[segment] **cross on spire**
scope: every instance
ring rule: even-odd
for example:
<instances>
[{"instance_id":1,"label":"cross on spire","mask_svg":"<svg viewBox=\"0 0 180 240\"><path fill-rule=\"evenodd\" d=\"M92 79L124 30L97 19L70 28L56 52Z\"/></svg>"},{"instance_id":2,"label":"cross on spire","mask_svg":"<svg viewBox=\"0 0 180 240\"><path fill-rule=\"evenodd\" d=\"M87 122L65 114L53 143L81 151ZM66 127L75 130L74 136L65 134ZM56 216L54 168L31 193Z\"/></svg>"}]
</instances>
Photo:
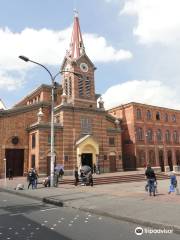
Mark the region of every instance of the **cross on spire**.
<instances>
[{"instance_id":1,"label":"cross on spire","mask_svg":"<svg viewBox=\"0 0 180 240\"><path fill-rule=\"evenodd\" d=\"M75 8L74 11L74 18L73 29L71 39L69 54L69 57L73 59L78 59L81 55L85 53L85 50L82 37L79 21L78 11Z\"/></svg>"}]
</instances>

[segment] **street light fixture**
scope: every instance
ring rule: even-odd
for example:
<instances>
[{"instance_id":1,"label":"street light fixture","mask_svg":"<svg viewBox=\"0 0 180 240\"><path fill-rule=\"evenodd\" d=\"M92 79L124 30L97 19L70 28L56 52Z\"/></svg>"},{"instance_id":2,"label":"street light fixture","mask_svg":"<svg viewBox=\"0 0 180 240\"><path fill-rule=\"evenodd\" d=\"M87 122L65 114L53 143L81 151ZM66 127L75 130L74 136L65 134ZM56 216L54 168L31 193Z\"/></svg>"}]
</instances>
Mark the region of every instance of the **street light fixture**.
<instances>
[{"instance_id":1,"label":"street light fixture","mask_svg":"<svg viewBox=\"0 0 180 240\"><path fill-rule=\"evenodd\" d=\"M68 71L60 71L56 74L53 76L49 69L45 66L44 65L32 60L25 56L21 56L23 55L19 56L20 59L26 62L31 62L44 68L48 73L51 79L52 88L51 89L51 159L50 176L50 182L51 188L54 184L54 162L55 158L54 149L54 96L55 82L55 78L60 74L65 73L63 72L68 72L73 74L79 77L81 75L79 74L74 72Z\"/></svg>"}]
</instances>

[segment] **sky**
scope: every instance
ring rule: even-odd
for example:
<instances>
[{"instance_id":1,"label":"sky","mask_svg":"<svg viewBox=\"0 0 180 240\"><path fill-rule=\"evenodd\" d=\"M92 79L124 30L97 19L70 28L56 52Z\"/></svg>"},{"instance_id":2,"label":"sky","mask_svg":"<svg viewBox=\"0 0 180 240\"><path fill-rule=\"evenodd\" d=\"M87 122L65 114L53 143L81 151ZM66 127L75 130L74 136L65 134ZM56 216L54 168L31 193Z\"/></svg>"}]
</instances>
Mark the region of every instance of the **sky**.
<instances>
[{"instance_id":1,"label":"sky","mask_svg":"<svg viewBox=\"0 0 180 240\"><path fill-rule=\"evenodd\" d=\"M33 0L29 1L21 0L0 0L0 96L7 108L10 108L33 90L43 83L50 84L50 80L48 74L41 68L31 63L24 62L17 57L20 55L24 55L35 61L39 62L47 66L54 75L59 71L66 51L69 47L73 21L73 8L78 9L82 34L86 52L89 57L97 68L95 75L96 92L102 94L106 109L130 102L137 102L169 108L180 109L180 13L179 15L180 4L180 0L63 0ZM60 82L60 78L56 80Z\"/></svg>"}]
</instances>

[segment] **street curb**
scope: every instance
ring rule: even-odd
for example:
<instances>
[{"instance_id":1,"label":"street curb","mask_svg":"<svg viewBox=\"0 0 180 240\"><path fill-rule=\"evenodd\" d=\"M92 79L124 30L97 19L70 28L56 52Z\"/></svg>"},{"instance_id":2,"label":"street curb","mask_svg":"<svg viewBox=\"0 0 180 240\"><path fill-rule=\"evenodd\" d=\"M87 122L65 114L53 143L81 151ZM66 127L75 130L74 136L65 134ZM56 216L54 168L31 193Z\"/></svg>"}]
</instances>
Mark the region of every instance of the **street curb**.
<instances>
[{"instance_id":1,"label":"street curb","mask_svg":"<svg viewBox=\"0 0 180 240\"><path fill-rule=\"evenodd\" d=\"M64 205L64 203L62 201L50 198L44 198L41 200L45 203L51 204L56 206L63 207Z\"/></svg>"}]
</instances>

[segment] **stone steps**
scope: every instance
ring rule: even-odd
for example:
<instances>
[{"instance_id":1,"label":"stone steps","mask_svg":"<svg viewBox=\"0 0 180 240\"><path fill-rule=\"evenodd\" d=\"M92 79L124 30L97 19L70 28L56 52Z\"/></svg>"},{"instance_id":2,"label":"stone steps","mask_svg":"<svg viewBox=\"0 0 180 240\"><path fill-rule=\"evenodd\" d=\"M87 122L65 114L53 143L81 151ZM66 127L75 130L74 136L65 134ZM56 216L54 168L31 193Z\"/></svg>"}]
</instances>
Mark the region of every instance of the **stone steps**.
<instances>
[{"instance_id":1,"label":"stone steps","mask_svg":"<svg viewBox=\"0 0 180 240\"><path fill-rule=\"evenodd\" d=\"M93 181L94 185L108 184L117 183L134 182L146 181L145 175L143 174L134 174L130 175L124 175L110 176L106 177L102 176L103 177L99 176L97 177L95 176L93 177ZM156 173L157 180L169 179L169 176L166 175L162 173L158 173L157 175ZM74 180L72 179L64 179L60 181L60 184L68 184L72 185L74 184Z\"/></svg>"}]
</instances>

